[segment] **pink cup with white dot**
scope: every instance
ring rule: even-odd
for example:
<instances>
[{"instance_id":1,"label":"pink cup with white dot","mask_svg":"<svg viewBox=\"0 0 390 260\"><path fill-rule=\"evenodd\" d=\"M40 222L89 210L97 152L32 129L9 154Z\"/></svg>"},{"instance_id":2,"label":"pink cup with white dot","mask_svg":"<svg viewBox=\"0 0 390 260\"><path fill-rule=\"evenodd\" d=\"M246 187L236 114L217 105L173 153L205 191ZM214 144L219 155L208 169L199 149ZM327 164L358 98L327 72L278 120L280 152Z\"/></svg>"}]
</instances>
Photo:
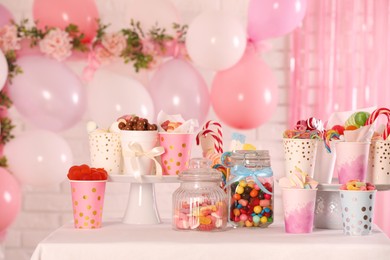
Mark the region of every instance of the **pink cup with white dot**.
<instances>
[{"instance_id":1,"label":"pink cup with white dot","mask_svg":"<svg viewBox=\"0 0 390 260\"><path fill-rule=\"evenodd\" d=\"M100 228L102 224L102 219L104 199L105 190L106 184L106 180L102 181L76 181L70 180L71 188L73 210L74 222L74 227L80 229L91 229Z\"/></svg>"}]
</instances>

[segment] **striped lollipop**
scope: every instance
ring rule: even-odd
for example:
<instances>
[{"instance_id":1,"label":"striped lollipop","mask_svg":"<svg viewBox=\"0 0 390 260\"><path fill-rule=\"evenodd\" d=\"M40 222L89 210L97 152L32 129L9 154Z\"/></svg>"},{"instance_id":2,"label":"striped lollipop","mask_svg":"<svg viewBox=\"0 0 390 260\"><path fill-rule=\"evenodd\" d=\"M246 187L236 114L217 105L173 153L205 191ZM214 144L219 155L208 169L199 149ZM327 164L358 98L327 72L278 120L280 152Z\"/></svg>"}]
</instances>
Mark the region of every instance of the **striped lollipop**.
<instances>
[{"instance_id":1,"label":"striped lollipop","mask_svg":"<svg viewBox=\"0 0 390 260\"><path fill-rule=\"evenodd\" d=\"M210 151L208 150L212 150L216 153L223 153L223 143L222 128L221 124L215 121L209 120L211 121L206 122L201 131L197 134L196 139L196 143L197 145L201 144L203 150L203 154L205 155Z\"/></svg>"},{"instance_id":2,"label":"striped lollipop","mask_svg":"<svg viewBox=\"0 0 390 260\"><path fill-rule=\"evenodd\" d=\"M386 108L378 108L371 113L368 119L365 124L366 125L370 125L374 123L380 115L385 115L387 118L387 124L382 135L384 141L385 140L388 138L390 131L390 109Z\"/></svg>"}]
</instances>

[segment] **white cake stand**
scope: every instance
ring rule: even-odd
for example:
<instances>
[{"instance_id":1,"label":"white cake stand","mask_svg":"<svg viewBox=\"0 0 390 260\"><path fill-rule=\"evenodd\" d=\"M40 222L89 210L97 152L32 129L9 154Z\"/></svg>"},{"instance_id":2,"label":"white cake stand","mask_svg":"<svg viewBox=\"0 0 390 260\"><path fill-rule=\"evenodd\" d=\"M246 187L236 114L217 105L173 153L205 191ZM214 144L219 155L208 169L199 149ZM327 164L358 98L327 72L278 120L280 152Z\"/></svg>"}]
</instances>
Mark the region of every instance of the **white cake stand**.
<instances>
[{"instance_id":1,"label":"white cake stand","mask_svg":"<svg viewBox=\"0 0 390 260\"><path fill-rule=\"evenodd\" d=\"M111 182L126 183L130 183L130 188L128 201L127 206L124 217L122 222L126 224L157 224L161 223L161 221L158 210L156 202L154 186L155 183L179 183L178 176L168 175L163 176L149 175L144 175L137 179L133 176L127 175L114 175L110 174L108 180Z\"/></svg>"}]
</instances>

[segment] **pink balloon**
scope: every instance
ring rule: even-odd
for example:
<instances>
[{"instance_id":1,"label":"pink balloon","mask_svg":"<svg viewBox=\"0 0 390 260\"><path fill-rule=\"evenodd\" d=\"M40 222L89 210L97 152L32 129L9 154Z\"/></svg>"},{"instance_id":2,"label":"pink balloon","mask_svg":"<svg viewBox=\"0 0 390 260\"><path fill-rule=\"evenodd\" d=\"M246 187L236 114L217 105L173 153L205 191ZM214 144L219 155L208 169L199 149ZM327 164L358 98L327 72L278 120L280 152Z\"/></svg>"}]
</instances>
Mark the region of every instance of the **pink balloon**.
<instances>
[{"instance_id":1,"label":"pink balloon","mask_svg":"<svg viewBox=\"0 0 390 260\"><path fill-rule=\"evenodd\" d=\"M0 218L0 236L4 233L6 229L10 226L15 219L19 212L21 208L21 197L22 199L21 189L19 184L15 177L9 173L6 169L0 167L0 207L1 211ZM0 238L1 243L1 237Z\"/></svg>"},{"instance_id":2,"label":"pink balloon","mask_svg":"<svg viewBox=\"0 0 390 260\"><path fill-rule=\"evenodd\" d=\"M213 80L211 92L211 102L217 116L225 123L233 128L242 129L251 129L259 126L269 120L277 105L278 96L276 80L271 70L261 59L252 45L248 45L247 49L242 59L233 67L224 71L218 72Z\"/></svg>"},{"instance_id":3,"label":"pink balloon","mask_svg":"<svg viewBox=\"0 0 390 260\"><path fill-rule=\"evenodd\" d=\"M248 24L247 30L249 39L256 42L266 39L284 35L295 29L301 22L305 16L307 4L305 0L252 0L249 2L248 15Z\"/></svg>"},{"instance_id":4,"label":"pink balloon","mask_svg":"<svg viewBox=\"0 0 390 260\"><path fill-rule=\"evenodd\" d=\"M12 85L9 88L9 93L15 107L24 118L40 128L55 131L61 131L69 128L73 126L81 120L86 109L86 94L85 89L77 75L72 72L65 64L46 57L38 56L26 56L18 59L18 65L22 68L23 73L14 78Z\"/></svg>"},{"instance_id":5,"label":"pink balloon","mask_svg":"<svg viewBox=\"0 0 390 260\"><path fill-rule=\"evenodd\" d=\"M149 93L142 84L128 75L118 74L103 68L97 70L92 81L89 83L88 90L88 109L91 120L95 121L100 128L109 128L113 122L115 122L118 117L128 114L135 114L141 117L150 120L154 119L154 108L152 99Z\"/></svg>"},{"instance_id":6,"label":"pink balloon","mask_svg":"<svg viewBox=\"0 0 390 260\"><path fill-rule=\"evenodd\" d=\"M12 14L5 6L0 3L0 27L4 26L5 25L10 24L10 21L13 20L14 20L14 18Z\"/></svg>"},{"instance_id":7,"label":"pink balloon","mask_svg":"<svg viewBox=\"0 0 390 260\"><path fill-rule=\"evenodd\" d=\"M247 40L247 36L245 32L245 28L238 19L224 12L203 12L193 20L189 26L186 38L186 47L189 55L193 62L201 67L213 70L221 70L229 68L238 62L242 56L245 50Z\"/></svg>"},{"instance_id":8,"label":"pink balloon","mask_svg":"<svg viewBox=\"0 0 390 260\"><path fill-rule=\"evenodd\" d=\"M70 24L74 24L78 26L79 30L85 35L84 42L91 42L95 36L98 28L97 18L99 19L98 9L94 0L69 0L63 1L41 0L34 0L33 9L34 22L38 20L37 28L43 29L47 26L52 27L58 27L63 29Z\"/></svg>"},{"instance_id":9,"label":"pink balloon","mask_svg":"<svg viewBox=\"0 0 390 260\"><path fill-rule=\"evenodd\" d=\"M205 121L210 107L209 94L206 82L204 80L197 70L189 63L182 59L173 59L163 64L162 64L153 76L150 83L149 90L154 101L156 116L161 109L168 114L181 114L185 120L194 119L198 119L200 124Z\"/></svg>"},{"instance_id":10,"label":"pink balloon","mask_svg":"<svg viewBox=\"0 0 390 260\"><path fill-rule=\"evenodd\" d=\"M44 186L58 184L65 179L69 169L73 164L73 155L71 150L64 138L52 132L44 130L36 130L34 131L24 132L24 133L11 140L4 148L4 153L7 158L10 170L19 181L23 184L35 186Z\"/></svg>"}]
</instances>

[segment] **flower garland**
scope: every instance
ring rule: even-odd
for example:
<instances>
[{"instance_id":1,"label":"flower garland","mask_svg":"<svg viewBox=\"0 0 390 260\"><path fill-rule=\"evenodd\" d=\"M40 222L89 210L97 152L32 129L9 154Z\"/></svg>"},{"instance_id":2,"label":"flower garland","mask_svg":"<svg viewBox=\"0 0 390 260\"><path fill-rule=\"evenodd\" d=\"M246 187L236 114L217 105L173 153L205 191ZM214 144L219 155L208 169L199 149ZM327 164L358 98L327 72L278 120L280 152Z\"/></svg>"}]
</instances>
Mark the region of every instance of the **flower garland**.
<instances>
[{"instance_id":1,"label":"flower garland","mask_svg":"<svg viewBox=\"0 0 390 260\"><path fill-rule=\"evenodd\" d=\"M188 25L173 24L175 35L168 35L165 29L155 26L146 33L142 30L140 22L131 20L129 27L116 32L107 32L108 25L103 24L98 20L98 27L95 38L89 43L85 42L84 35L79 29L77 25L70 24L64 29L53 27L46 27L42 30L34 26L28 26L28 20L24 19L18 24L12 21L10 24L0 27L0 50L3 52L8 64L8 81L12 84L12 79L24 70L17 65L18 52L22 50L23 43L29 43L29 48L38 48L41 53L59 61L63 61L70 57L75 51L88 54L88 65L84 70L83 75L83 79L87 81L91 80L95 71L102 65L110 63L115 60L121 59L126 63L132 63L136 73L143 69L151 69L158 65L163 57L180 55L184 57L188 57L184 45ZM3 146L14 137L11 132L14 127L11 120L8 116L7 110L11 107L12 102L7 93L7 85L0 93L0 121L1 125L0 146L0 167L7 167L7 163L6 159L3 155Z\"/></svg>"}]
</instances>

